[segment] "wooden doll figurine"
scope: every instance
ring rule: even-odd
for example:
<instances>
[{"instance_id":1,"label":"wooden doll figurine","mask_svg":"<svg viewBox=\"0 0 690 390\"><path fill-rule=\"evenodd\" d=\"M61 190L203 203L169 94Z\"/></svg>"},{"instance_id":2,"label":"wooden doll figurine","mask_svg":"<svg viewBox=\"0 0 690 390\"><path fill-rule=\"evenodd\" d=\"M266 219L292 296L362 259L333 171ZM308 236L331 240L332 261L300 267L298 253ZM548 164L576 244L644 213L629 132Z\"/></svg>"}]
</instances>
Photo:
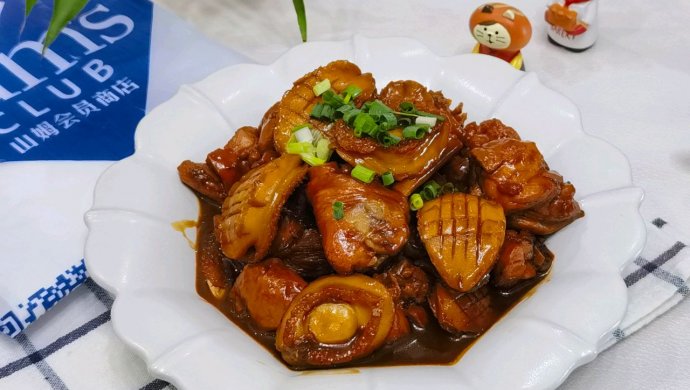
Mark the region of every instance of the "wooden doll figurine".
<instances>
[{"instance_id":1,"label":"wooden doll figurine","mask_svg":"<svg viewBox=\"0 0 690 390\"><path fill-rule=\"evenodd\" d=\"M477 53L492 55L508 62L517 69L524 70L523 58L520 50L525 47L531 38L532 30L530 22L524 14L516 8L502 3L488 3L477 8L470 18L470 30L477 43L472 52Z\"/></svg>"}]
</instances>

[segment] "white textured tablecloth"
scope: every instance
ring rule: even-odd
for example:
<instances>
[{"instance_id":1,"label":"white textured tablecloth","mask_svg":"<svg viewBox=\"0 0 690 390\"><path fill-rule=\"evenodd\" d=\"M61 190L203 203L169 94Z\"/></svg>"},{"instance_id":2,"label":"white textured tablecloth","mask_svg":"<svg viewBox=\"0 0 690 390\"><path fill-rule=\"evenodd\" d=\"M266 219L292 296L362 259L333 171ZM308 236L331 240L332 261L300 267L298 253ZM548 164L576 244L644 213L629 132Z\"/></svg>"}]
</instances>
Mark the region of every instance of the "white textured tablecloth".
<instances>
[{"instance_id":1,"label":"white textured tablecloth","mask_svg":"<svg viewBox=\"0 0 690 390\"><path fill-rule=\"evenodd\" d=\"M690 36L684 33L690 20L690 2L683 0L656 2L637 0L603 1L600 5L600 36L596 45L586 53L574 54L554 47L547 42L542 19L545 1L524 0L510 2L524 11L533 22L533 40L523 52L527 69L536 72L545 84L571 98L581 109L585 130L618 146L630 158L634 182L645 189L646 197L641 211L647 222L660 217L686 237L690 236L690 108L686 94L690 89ZM28 357L1 365L9 371L34 364L38 370L21 369L0 381L0 388L43 388L98 389L165 388L167 383L149 377L143 363L114 337L107 309L113 300L90 280L85 288L79 289L60 307L36 321L28 337L20 336L15 343L2 339L0 347L14 348ZM467 27L469 14L481 1L428 0L423 2L307 0L310 40L330 40L347 39L355 33L376 37L405 36L417 38L441 56L469 52L474 44ZM690 387L690 334L686 331L690 318L690 301L686 300L651 324L612 347L591 363L577 370L563 385L562 389L684 389ZM217 40L260 63L269 63L300 41L290 0L158 0ZM94 319L85 324L74 322L86 311ZM89 360L88 373L81 374L74 366ZM56 329L74 329L61 338L55 339ZM80 343L70 343L71 338L80 338Z\"/></svg>"}]
</instances>

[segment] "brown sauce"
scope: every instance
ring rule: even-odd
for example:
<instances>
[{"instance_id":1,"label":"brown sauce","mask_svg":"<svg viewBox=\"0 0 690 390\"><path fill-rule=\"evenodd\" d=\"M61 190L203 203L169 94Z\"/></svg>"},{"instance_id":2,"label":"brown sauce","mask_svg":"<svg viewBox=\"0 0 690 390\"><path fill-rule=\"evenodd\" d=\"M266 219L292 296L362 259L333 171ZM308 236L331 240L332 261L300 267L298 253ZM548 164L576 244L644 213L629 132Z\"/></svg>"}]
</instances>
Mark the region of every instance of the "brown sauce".
<instances>
[{"instance_id":1,"label":"brown sauce","mask_svg":"<svg viewBox=\"0 0 690 390\"><path fill-rule=\"evenodd\" d=\"M477 340L478 336L454 336L443 330L436 321L430 309L425 307L429 319L428 324L424 329L416 329L412 327L412 333L393 343L385 345L366 358L338 367L386 366L409 365L442 365L455 363L472 344ZM274 346L275 338L275 332L268 332L257 329L246 315L238 315L227 291L223 298L217 299L211 292L208 285L198 270L199 266L199 256L197 253L197 264L196 287L198 294L219 310L229 319L282 362L281 356ZM492 296L492 307L498 314L497 321L532 291L546 276L542 275L522 284L507 294L492 288L489 292ZM213 234L213 216L220 212L219 207L200 198L200 212L196 243L202 242L204 237ZM232 281L227 281L230 287Z\"/></svg>"}]
</instances>

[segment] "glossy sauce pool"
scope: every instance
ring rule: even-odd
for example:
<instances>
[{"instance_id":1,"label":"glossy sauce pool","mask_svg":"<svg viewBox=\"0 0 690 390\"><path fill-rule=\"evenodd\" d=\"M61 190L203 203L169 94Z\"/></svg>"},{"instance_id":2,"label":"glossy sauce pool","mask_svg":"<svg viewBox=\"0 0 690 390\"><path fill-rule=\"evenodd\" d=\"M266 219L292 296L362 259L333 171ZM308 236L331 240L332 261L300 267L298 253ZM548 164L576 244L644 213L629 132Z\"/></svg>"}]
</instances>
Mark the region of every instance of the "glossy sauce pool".
<instances>
[{"instance_id":1,"label":"glossy sauce pool","mask_svg":"<svg viewBox=\"0 0 690 390\"><path fill-rule=\"evenodd\" d=\"M425 329L417 329L411 325L412 333L393 343L385 345L366 358L337 367L389 366L406 365L444 365L456 362L478 337L460 336L454 336L441 329L427 305L426 310L429 321ZM199 295L219 310L229 319L275 356L279 361L283 362L281 355L274 346L275 338L275 332L267 332L256 328L247 316L237 314L228 293L221 299L217 299L211 292L206 281L198 271L199 267L199 256L197 251L196 291ZM489 289L492 301L492 307L498 314L496 322L525 297L544 279L543 275L527 282L515 289L509 294L502 293L492 288ZM213 216L219 212L219 208L200 198L200 213L197 234L197 243L201 242L206 235L213 234Z\"/></svg>"}]
</instances>

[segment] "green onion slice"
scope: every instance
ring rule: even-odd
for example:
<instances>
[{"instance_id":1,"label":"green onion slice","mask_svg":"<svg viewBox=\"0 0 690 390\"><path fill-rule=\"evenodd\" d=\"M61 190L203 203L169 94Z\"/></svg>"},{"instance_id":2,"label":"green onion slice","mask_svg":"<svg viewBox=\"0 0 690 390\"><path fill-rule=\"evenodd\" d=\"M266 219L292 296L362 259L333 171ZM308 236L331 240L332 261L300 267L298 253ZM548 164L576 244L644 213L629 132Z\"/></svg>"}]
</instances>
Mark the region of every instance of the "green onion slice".
<instances>
[{"instance_id":1,"label":"green onion slice","mask_svg":"<svg viewBox=\"0 0 690 390\"><path fill-rule=\"evenodd\" d=\"M395 181L392 172L388 171L381 175L381 179L384 186L388 186L394 183Z\"/></svg>"},{"instance_id":2,"label":"green onion slice","mask_svg":"<svg viewBox=\"0 0 690 390\"><path fill-rule=\"evenodd\" d=\"M316 157L326 161L330 158L331 154L330 143L327 139L323 138L316 142Z\"/></svg>"},{"instance_id":3,"label":"green onion slice","mask_svg":"<svg viewBox=\"0 0 690 390\"><path fill-rule=\"evenodd\" d=\"M313 91L316 96L320 96L331 88L331 84L329 79L324 79L316 84L313 88Z\"/></svg>"},{"instance_id":4,"label":"green onion slice","mask_svg":"<svg viewBox=\"0 0 690 390\"><path fill-rule=\"evenodd\" d=\"M286 150L288 154L293 154L314 153L314 146L309 142L293 142L286 145Z\"/></svg>"},{"instance_id":5,"label":"green onion slice","mask_svg":"<svg viewBox=\"0 0 690 390\"><path fill-rule=\"evenodd\" d=\"M438 118L432 117L424 116L420 116L416 118L415 123L415 124L420 125L426 125L430 127L434 127L436 125L437 119Z\"/></svg>"},{"instance_id":6,"label":"green onion slice","mask_svg":"<svg viewBox=\"0 0 690 390\"><path fill-rule=\"evenodd\" d=\"M424 204L424 200L423 200L421 195L417 193L414 193L410 198L410 206L411 210L415 211L420 209L422 208Z\"/></svg>"},{"instance_id":7,"label":"green onion slice","mask_svg":"<svg viewBox=\"0 0 690 390\"><path fill-rule=\"evenodd\" d=\"M351 170L351 176L365 183L371 183L373 180L376 174L374 171L367 168L359 164L358 164Z\"/></svg>"},{"instance_id":8,"label":"green onion slice","mask_svg":"<svg viewBox=\"0 0 690 390\"><path fill-rule=\"evenodd\" d=\"M344 216L344 206L343 202L339 201L335 201L332 205L334 219L339 220L341 220Z\"/></svg>"},{"instance_id":9,"label":"green onion slice","mask_svg":"<svg viewBox=\"0 0 690 390\"><path fill-rule=\"evenodd\" d=\"M421 194L424 200L431 200L437 198L441 190L441 187L436 181L432 180L426 184L423 188L421 192Z\"/></svg>"},{"instance_id":10,"label":"green onion slice","mask_svg":"<svg viewBox=\"0 0 690 390\"><path fill-rule=\"evenodd\" d=\"M301 143L306 142L310 143L314 141L313 135L311 131L308 127L304 127L295 131L293 134L296 140Z\"/></svg>"},{"instance_id":11,"label":"green onion slice","mask_svg":"<svg viewBox=\"0 0 690 390\"><path fill-rule=\"evenodd\" d=\"M349 103L351 100L356 98L362 91L362 89L355 85L349 85L343 92L344 98L343 100L345 104Z\"/></svg>"},{"instance_id":12,"label":"green onion slice","mask_svg":"<svg viewBox=\"0 0 690 390\"><path fill-rule=\"evenodd\" d=\"M428 126L424 125L411 125L403 128L403 137L407 139L420 139L424 137L428 130Z\"/></svg>"},{"instance_id":13,"label":"green onion slice","mask_svg":"<svg viewBox=\"0 0 690 390\"><path fill-rule=\"evenodd\" d=\"M441 194L448 194L456 192L456 190L454 184L450 182L446 182L441 188Z\"/></svg>"},{"instance_id":14,"label":"green onion slice","mask_svg":"<svg viewBox=\"0 0 690 390\"><path fill-rule=\"evenodd\" d=\"M313 153L301 153L302 160L311 166L316 166L323 165L326 161L326 160L316 157Z\"/></svg>"}]
</instances>

